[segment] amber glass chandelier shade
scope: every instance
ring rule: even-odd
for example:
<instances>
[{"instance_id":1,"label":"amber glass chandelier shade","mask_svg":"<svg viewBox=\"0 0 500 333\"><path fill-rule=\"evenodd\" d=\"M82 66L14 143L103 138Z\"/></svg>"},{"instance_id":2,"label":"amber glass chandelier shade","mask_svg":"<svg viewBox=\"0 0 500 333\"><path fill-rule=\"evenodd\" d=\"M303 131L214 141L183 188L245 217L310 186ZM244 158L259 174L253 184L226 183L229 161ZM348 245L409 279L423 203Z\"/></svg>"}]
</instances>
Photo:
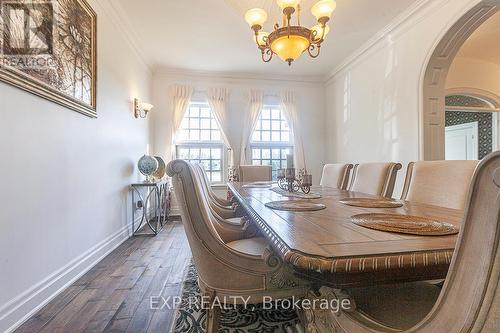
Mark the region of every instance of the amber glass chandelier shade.
<instances>
[{"instance_id":1,"label":"amber glass chandelier shade","mask_svg":"<svg viewBox=\"0 0 500 333\"><path fill-rule=\"evenodd\" d=\"M293 7L291 8L297 9L298 6L300 2L300 0L277 0L277 3L279 7L283 10L286 8Z\"/></svg>"},{"instance_id":2,"label":"amber glass chandelier shade","mask_svg":"<svg viewBox=\"0 0 500 333\"><path fill-rule=\"evenodd\" d=\"M326 18L324 17L330 18L336 8L336 2L333 0L320 0L312 7L311 11L318 21L322 18Z\"/></svg>"},{"instance_id":3,"label":"amber glass chandelier shade","mask_svg":"<svg viewBox=\"0 0 500 333\"><path fill-rule=\"evenodd\" d=\"M295 35L285 36L278 38L271 43L271 48L273 52L279 56L282 60L290 63L294 61L300 57L303 52L307 50L310 45L310 43L308 39L304 37Z\"/></svg>"},{"instance_id":4,"label":"amber glass chandelier shade","mask_svg":"<svg viewBox=\"0 0 500 333\"><path fill-rule=\"evenodd\" d=\"M268 37L270 33L268 32L264 32L260 31L259 33L258 31L257 37L253 36L254 41L256 42L258 46L265 46L267 43L267 37Z\"/></svg>"},{"instance_id":5,"label":"amber glass chandelier shade","mask_svg":"<svg viewBox=\"0 0 500 333\"><path fill-rule=\"evenodd\" d=\"M254 8L249 10L248 10L245 15L245 19L251 28L258 26L262 27L267 20L268 16L266 11L260 8Z\"/></svg>"}]
</instances>

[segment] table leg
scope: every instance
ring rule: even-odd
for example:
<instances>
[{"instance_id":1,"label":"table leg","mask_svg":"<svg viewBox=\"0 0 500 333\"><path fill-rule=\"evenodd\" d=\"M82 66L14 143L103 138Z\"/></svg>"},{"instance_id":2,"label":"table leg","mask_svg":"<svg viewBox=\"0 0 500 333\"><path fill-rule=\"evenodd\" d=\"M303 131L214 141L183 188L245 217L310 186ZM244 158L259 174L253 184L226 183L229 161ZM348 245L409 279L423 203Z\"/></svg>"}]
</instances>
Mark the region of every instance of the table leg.
<instances>
[{"instance_id":1,"label":"table leg","mask_svg":"<svg viewBox=\"0 0 500 333\"><path fill-rule=\"evenodd\" d=\"M338 322L338 319L348 313L355 312L355 302L347 295L340 290L324 287L323 287L318 291L309 291L305 298L311 306L305 307L297 311L305 333L347 333Z\"/></svg>"}]
</instances>

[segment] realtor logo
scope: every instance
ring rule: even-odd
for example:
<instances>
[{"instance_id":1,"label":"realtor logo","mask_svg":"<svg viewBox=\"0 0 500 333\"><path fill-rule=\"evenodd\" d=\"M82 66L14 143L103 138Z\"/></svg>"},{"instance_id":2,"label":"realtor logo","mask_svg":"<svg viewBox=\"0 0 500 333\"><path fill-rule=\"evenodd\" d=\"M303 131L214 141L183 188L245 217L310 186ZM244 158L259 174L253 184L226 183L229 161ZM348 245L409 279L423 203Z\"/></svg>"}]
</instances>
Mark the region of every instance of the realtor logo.
<instances>
[{"instance_id":1,"label":"realtor logo","mask_svg":"<svg viewBox=\"0 0 500 333\"><path fill-rule=\"evenodd\" d=\"M41 0L21 1L4 1L0 0L3 25L3 56L22 56L49 55L53 55L53 33L54 13L52 1Z\"/></svg>"}]
</instances>

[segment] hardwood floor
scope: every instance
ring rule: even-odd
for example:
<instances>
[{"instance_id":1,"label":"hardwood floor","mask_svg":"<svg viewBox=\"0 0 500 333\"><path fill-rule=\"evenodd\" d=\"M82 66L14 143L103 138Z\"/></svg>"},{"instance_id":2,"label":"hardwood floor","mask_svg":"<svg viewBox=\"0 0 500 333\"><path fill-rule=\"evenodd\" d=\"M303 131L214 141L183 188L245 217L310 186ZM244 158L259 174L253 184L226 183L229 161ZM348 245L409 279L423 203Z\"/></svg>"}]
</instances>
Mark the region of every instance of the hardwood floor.
<instances>
[{"instance_id":1,"label":"hardwood floor","mask_svg":"<svg viewBox=\"0 0 500 333\"><path fill-rule=\"evenodd\" d=\"M14 332L19 333L64 333L93 332L157 332L168 333L175 316L175 309L151 309L151 297L164 297L180 295L183 274L191 256L184 230L181 222L175 221L169 223L157 237L131 237L76 282L64 291Z\"/></svg>"}]
</instances>

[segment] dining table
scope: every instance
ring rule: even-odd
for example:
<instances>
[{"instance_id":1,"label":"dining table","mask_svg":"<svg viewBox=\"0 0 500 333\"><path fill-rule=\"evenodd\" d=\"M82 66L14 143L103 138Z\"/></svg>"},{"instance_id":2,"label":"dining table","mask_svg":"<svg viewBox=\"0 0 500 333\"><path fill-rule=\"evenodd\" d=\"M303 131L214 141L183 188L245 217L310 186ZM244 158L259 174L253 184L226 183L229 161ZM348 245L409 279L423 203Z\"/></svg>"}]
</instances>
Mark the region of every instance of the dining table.
<instances>
[{"instance_id":1,"label":"dining table","mask_svg":"<svg viewBox=\"0 0 500 333\"><path fill-rule=\"evenodd\" d=\"M371 198L385 200L384 198L373 195L314 185L310 190L320 198L304 201L325 205L324 209L316 211L285 211L268 208L265 204L276 201L305 200L282 195L271 190L271 186L252 186L247 183L229 182L228 187L235 203L258 228L261 234L266 237L275 253L293 269L294 273L319 285L337 289L416 281L444 279L450 266L458 234L433 236L407 234L369 229L354 223L352 217L359 214L375 213L394 214L422 217L451 224L458 230L464 213L459 210L413 202L403 201L401 207L393 208L366 208L350 206L340 202L347 198Z\"/></svg>"}]
</instances>

